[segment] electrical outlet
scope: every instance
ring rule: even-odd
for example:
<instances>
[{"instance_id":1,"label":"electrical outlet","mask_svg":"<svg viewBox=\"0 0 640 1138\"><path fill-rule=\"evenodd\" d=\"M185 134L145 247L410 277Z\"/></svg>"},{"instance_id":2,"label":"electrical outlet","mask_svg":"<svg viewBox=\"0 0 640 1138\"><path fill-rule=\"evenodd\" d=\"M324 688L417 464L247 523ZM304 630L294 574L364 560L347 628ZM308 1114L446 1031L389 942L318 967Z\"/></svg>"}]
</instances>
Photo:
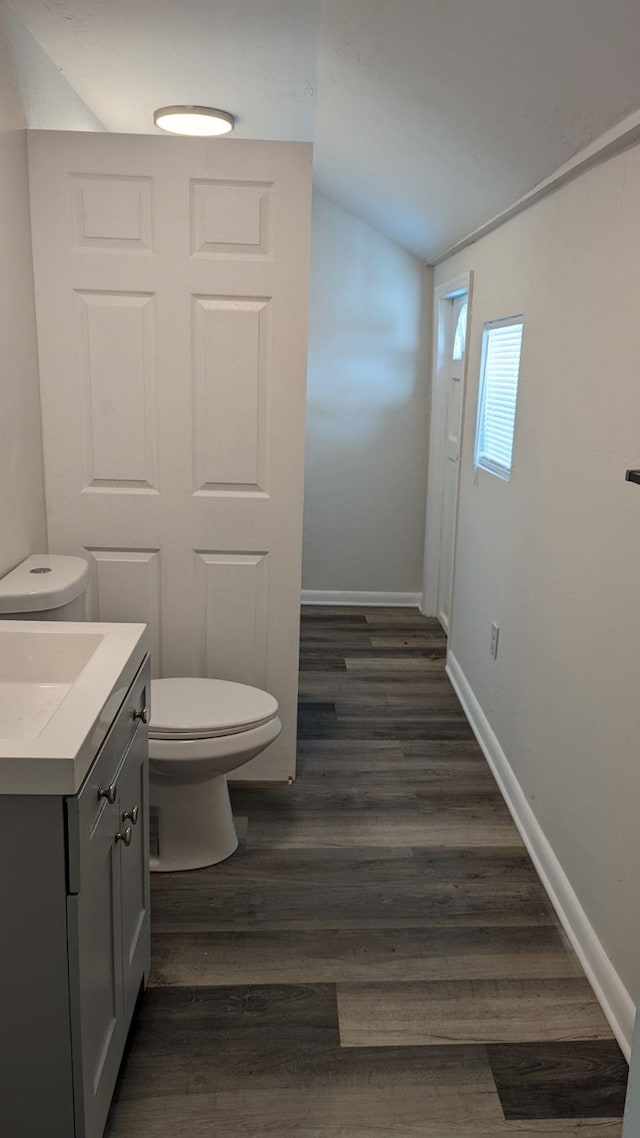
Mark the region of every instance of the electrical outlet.
<instances>
[{"instance_id":1,"label":"electrical outlet","mask_svg":"<svg viewBox=\"0 0 640 1138\"><path fill-rule=\"evenodd\" d=\"M496 622L492 622L491 626L490 649L491 657L497 658L498 651L499 631L499 627Z\"/></svg>"}]
</instances>

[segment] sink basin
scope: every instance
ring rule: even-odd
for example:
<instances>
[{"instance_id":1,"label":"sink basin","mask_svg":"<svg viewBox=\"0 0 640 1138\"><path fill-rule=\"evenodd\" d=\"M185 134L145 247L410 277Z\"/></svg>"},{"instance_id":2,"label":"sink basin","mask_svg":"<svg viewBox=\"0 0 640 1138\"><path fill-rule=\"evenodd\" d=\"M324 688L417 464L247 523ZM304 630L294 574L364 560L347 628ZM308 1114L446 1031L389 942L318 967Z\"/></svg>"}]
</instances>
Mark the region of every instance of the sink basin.
<instances>
[{"instance_id":1,"label":"sink basin","mask_svg":"<svg viewBox=\"0 0 640 1138\"><path fill-rule=\"evenodd\" d=\"M50 622L41 622L49 627L44 631L40 629L40 622L8 622L1 622L0 651L0 683L73 683L103 640L105 634L94 632L91 625L81 626L90 629L85 633L71 630L65 633L64 628L72 629L70 625L58 624L52 628ZM28 624L28 629L15 627Z\"/></svg>"},{"instance_id":2,"label":"sink basin","mask_svg":"<svg viewBox=\"0 0 640 1138\"><path fill-rule=\"evenodd\" d=\"M19 631L12 627L0 635L0 732L3 739L33 739L38 737L102 641L102 635L94 633L76 633L45 635L37 631Z\"/></svg>"},{"instance_id":3,"label":"sink basin","mask_svg":"<svg viewBox=\"0 0 640 1138\"><path fill-rule=\"evenodd\" d=\"M26 794L75 793L79 788L125 692L146 653L145 624L76 623L0 620L0 793Z\"/></svg>"}]
</instances>

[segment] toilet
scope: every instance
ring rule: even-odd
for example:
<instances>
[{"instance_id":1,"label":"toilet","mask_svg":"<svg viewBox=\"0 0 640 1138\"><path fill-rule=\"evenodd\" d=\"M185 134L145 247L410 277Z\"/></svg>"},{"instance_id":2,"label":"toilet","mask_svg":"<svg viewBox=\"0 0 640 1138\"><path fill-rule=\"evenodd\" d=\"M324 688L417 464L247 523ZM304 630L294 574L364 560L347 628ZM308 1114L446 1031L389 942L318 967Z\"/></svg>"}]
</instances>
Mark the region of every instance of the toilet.
<instances>
[{"instance_id":1,"label":"toilet","mask_svg":"<svg viewBox=\"0 0 640 1138\"><path fill-rule=\"evenodd\" d=\"M152 680L149 740L150 800L152 815L157 811L157 852L151 856L151 869L158 872L200 868L220 862L230 856L238 845L225 776L259 754L281 733L277 700L267 692L247 685L215 679L189 677Z\"/></svg>"},{"instance_id":2,"label":"toilet","mask_svg":"<svg viewBox=\"0 0 640 1138\"><path fill-rule=\"evenodd\" d=\"M258 688L223 680L195 677L183 677L151 680L151 716L149 724L149 776L152 822L157 832L157 848L151 854L151 871L164 872L203 868L221 862L234 852L238 844L225 777L261 752L279 736L282 726L275 697ZM82 558L62 555L33 555L0 580L0 619L85 620L88 565Z\"/></svg>"}]
</instances>

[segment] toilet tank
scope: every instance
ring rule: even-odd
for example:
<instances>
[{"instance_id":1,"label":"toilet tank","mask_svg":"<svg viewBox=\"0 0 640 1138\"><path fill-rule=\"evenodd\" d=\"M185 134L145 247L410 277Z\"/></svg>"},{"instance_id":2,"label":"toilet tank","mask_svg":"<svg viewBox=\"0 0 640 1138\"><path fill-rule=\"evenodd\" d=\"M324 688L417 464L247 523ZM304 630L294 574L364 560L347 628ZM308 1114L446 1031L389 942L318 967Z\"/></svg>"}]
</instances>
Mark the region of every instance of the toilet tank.
<instances>
[{"instance_id":1,"label":"toilet tank","mask_svg":"<svg viewBox=\"0 0 640 1138\"><path fill-rule=\"evenodd\" d=\"M31 556L0 580L0 619L83 621L86 617L86 594L88 578L88 563L82 558L73 556L44 554Z\"/></svg>"}]
</instances>

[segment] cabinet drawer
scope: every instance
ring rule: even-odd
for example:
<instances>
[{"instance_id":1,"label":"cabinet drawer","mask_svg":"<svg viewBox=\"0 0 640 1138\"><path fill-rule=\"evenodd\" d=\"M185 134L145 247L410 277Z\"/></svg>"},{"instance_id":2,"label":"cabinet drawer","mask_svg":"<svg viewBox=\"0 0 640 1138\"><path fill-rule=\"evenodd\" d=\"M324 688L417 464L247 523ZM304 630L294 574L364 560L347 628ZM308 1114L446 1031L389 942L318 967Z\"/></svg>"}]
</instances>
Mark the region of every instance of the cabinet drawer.
<instances>
[{"instance_id":1,"label":"cabinet drawer","mask_svg":"<svg viewBox=\"0 0 640 1138\"><path fill-rule=\"evenodd\" d=\"M128 690L120 695L120 707L96 758L78 794L66 799L66 808L68 835L68 893L78 893L82 887L80 850L83 839L94 829L106 811L113 814L114 833L118 826L118 812L116 804L118 775L123 759L136 732L146 732L146 727L140 715L144 708L149 709L150 685L149 657L147 655Z\"/></svg>"}]
</instances>

